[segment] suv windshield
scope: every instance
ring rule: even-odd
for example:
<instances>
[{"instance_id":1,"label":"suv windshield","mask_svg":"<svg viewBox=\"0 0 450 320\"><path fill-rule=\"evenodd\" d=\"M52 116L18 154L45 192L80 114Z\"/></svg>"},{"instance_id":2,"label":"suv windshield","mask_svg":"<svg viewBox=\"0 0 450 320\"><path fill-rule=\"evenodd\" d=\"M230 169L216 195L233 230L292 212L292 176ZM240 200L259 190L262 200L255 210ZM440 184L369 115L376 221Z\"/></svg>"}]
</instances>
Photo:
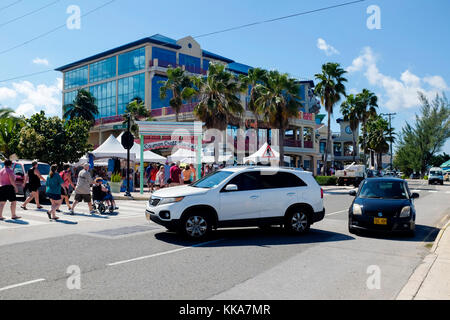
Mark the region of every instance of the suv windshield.
<instances>
[{"instance_id":1,"label":"suv windshield","mask_svg":"<svg viewBox=\"0 0 450 320\"><path fill-rule=\"evenodd\" d=\"M218 171L204 177L191 185L192 187L203 188L208 188L208 189L216 187L218 185L231 175L233 174L233 172L227 171Z\"/></svg>"},{"instance_id":2,"label":"suv windshield","mask_svg":"<svg viewBox=\"0 0 450 320\"><path fill-rule=\"evenodd\" d=\"M432 171L431 170L430 175L436 176L440 176L444 174L440 171Z\"/></svg>"},{"instance_id":3,"label":"suv windshield","mask_svg":"<svg viewBox=\"0 0 450 320\"><path fill-rule=\"evenodd\" d=\"M361 198L386 199L408 199L408 194L405 186L402 181L385 181L367 180L362 187L359 196Z\"/></svg>"},{"instance_id":4,"label":"suv windshield","mask_svg":"<svg viewBox=\"0 0 450 320\"><path fill-rule=\"evenodd\" d=\"M38 169L41 175L49 175L50 170L50 166L45 164L38 164ZM26 164L25 166L24 164L25 171L28 172L28 170L33 166L30 164Z\"/></svg>"}]
</instances>

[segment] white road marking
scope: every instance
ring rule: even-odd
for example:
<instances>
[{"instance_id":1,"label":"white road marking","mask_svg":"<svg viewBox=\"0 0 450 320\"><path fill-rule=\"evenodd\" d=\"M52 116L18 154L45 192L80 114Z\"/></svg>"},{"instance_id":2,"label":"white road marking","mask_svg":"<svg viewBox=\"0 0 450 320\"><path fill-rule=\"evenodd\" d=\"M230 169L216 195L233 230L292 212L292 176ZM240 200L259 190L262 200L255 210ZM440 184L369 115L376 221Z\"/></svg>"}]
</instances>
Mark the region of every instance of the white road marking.
<instances>
[{"instance_id":1,"label":"white road marking","mask_svg":"<svg viewBox=\"0 0 450 320\"><path fill-rule=\"evenodd\" d=\"M0 288L0 291L4 291L19 287L28 285L36 283L45 281L45 279L38 279L34 280L26 282L13 285L8 286L6 287Z\"/></svg>"},{"instance_id":2,"label":"white road marking","mask_svg":"<svg viewBox=\"0 0 450 320\"><path fill-rule=\"evenodd\" d=\"M430 189L429 193L438 193L438 191L431 191Z\"/></svg>"},{"instance_id":3,"label":"white road marking","mask_svg":"<svg viewBox=\"0 0 450 320\"><path fill-rule=\"evenodd\" d=\"M169 254L179 252L185 250L210 244L225 240L226 239L218 239L220 240L216 240L198 244L192 246L186 247L181 248L168 251L140 257L132 259L126 260L121 261L107 264L107 266L114 266L127 263L151 258Z\"/></svg>"},{"instance_id":4,"label":"white road marking","mask_svg":"<svg viewBox=\"0 0 450 320\"><path fill-rule=\"evenodd\" d=\"M348 212L348 210L344 210L340 211L327 214L325 215L328 216L339 214L341 213Z\"/></svg>"}]
</instances>

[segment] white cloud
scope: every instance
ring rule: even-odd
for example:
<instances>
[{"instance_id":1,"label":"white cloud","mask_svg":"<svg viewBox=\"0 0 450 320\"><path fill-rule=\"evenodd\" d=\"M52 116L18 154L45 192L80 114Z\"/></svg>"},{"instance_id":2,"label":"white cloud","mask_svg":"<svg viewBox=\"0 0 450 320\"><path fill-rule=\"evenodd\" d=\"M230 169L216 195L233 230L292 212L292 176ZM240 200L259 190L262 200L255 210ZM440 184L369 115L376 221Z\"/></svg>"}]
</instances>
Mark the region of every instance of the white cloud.
<instances>
[{"instance_id":1,"label":"white cloud","mask_svg":"<svg viewBox=\"0 0 450 320\"><path fill-rule=\"evenodd\" d=\"M50 85L44 84L38 84L36 85L28 81L16 82L12 83L11 87L0 87L0 103L4 108L5 104L6 100L9 106L16 106L15 111L17 114L30 115L41 110L45 111L47 115L61 115L62 78L57 78L54 83Z\"/></svg>"},{"instance_id":2,"label":"white cloud","mask_svg":"<svg viewBox=\"0 0 450 320\"><path fill-rule=\"evenodd\" d=\"M321 38L318 38L317 43L317 48L325 52L327 56L330 56L334 54L339 54L339 51L337 50L332 46L328 44L327 44L325 40Z\"/></svg>"},{"instance_id":3,"label":"white cloud","mask_svg":"<svg viewBox=\"0 0 450 320\"><path fill-rule=\"evenodd\" d=\"M47 66L49 65L49 61L47 59L43 58L37 58L39 57L35 58L32 62L35 64L39 65L43 65Z\"/></svg>"},{"instance_id":4,"label":"white cloud","mask_svg":"<svg viewBox=\"0 0 450 320\"><path fill-rule=\"evenodd\" d=\"M7 100L13 99L16 98L17 94L15 91L9 88L5 87L0 87L0 102Z\"/></svg>"},{"instance_id":5,"label":"white cloud","mask_svg":"<svg viewBox=\"0 0 450 320\"><path fill-rule=\"evenodd\" d=\"M421 78L413 73L408 69L401 74L399 79L386 75L380 72L377 65L377 58L370 47L366 47L358 57L353 60L352 65L347 68L348 73L363 72L370 85L373 85L385 91L379 96L384 106L391 110L407 109L417 107L420 103L418 96L418 91L422 92L428 97L432 99L437 94L450 89L444 79L440 76L428 76Z\"/></svg>"}]
</instances>

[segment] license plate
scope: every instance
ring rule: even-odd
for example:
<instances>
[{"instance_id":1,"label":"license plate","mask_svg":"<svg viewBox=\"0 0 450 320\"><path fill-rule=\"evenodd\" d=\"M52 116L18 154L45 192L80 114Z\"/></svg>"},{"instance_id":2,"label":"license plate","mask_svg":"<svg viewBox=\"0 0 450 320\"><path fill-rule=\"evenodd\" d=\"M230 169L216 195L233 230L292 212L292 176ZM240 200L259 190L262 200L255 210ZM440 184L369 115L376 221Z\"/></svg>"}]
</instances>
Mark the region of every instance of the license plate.
<instances>
[{"instance_id":1,"label":"license plate","mask_svg":"<svg viewBox=\"0 0 450 320\"><path fill-rule=\"evenodd\" d=\"M387 225L387 219L385 218L375 218L374 220L374 224L377 225Z\"/></svg>"},{"instance_id":2,"label":"license plate","mask_svg":"<svg viewBox=\"0 0 450 320\"><path fill-rule=\"evenodd\" d=\"M145 215L146 213L146 218L149 222L151 219L150 218L151 212L146 211Z\"/></svg>"}]
</instances>

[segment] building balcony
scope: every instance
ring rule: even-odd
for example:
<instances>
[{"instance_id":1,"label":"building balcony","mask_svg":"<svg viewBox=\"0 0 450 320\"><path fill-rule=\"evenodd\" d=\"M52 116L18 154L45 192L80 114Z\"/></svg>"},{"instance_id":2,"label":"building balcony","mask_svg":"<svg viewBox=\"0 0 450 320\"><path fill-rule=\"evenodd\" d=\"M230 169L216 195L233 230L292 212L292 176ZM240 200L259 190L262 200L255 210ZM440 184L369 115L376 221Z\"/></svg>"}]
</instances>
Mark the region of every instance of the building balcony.
<instances>
[{"instance_id":1,"label":"building balcony","mask_svg":"<svg viewBox=\"0 0 450 320\"><path fill-rule=\"evenodd\" d=\"M314 149L314 146L313 141L302 141L304 142L292 139L286 138L288 139L285 139L284 145L288 147L299 148L310 149Z\"/></svg>"}]
</instances>

